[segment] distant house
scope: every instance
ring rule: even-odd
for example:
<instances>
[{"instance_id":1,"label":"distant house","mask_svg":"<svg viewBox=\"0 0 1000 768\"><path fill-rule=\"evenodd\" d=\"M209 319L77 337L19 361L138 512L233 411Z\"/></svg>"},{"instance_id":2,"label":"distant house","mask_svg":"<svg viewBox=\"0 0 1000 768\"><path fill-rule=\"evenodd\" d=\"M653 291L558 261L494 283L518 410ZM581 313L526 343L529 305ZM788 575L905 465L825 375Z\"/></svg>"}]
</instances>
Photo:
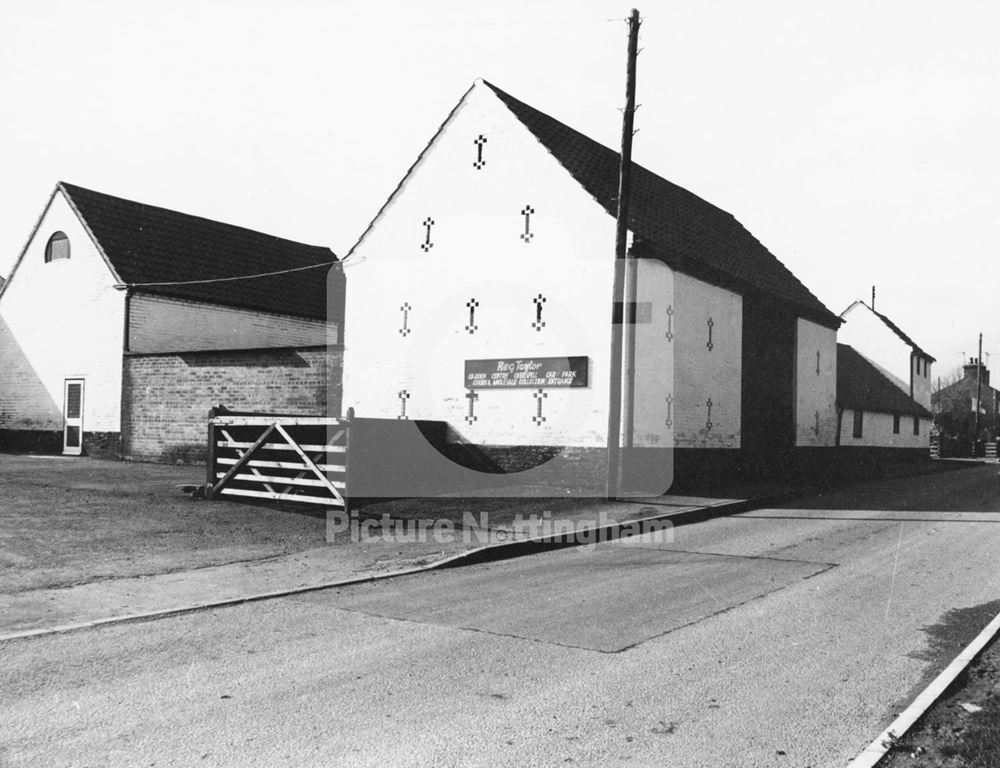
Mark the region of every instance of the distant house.
<instances>
[{"instance_id":1,"label":"distant house","mask_svg":"<svg viewBox=\"0 0 1000 768\"><path fill-rule=\"evenodd\" d=\"M339 352L327 356L327 344L339 342L339 309L328 318L326 275L336 258L328 248L305 245L235 226L58 183L0 294L0 446L155 460L192 460L205 454L204 422L209 407L221 403L231 408L324 413L328 405L339 408ZM231 279L247 275L267 275L252 279Z\"/></svg>"},{"instance_id":2,"label":"distant house","mask_svg":"<svg viewBox=\"0 0 1000 768\"><path fill-rule=\"evenodd\" d=\"M889 318L859 299L840 314L844 322L838 333L838 340L851 346L880 368L903 392L927 409L931 407L931 368L936 359L920 347Z\"/></svg>"},{"instance_id":3,"label":"distant house","mask_svg":"<svg viewBox=\"0 0 1000 768\"><path fill-rule=\"evenodd\" d=\"M604 474L609 425L610 357L619 154L487 82L477 81L457 104L347 257L350 278L345 325L345 406L354 406L359 417L445 421L508 471L524 470L559 456L583 475L599 482ZM837 317L729 213L634 163L630 230L635 261L635 303L615 311L635 340L634 396L623 404L622 443L663 467L673 457L679 474L731 472L751 466L772 472L800 449L834 445L836 437L835 385Z\"/></svg>"},{"instance_id":4,"label":"distant house","mask_svg":"<svg viewBox=\"0 0 1000 768\"><path fill-rule=\"evenodd\" d=\"M937 423L944 436L968 440L977 439L995 439L998 435L998 414L1000 410L1000 391L990 385L990 370L979 359L972 358L964 365L961 379L933 393L932 404ZM975 436L976 416L977 409L979 413L979 434Z\"/></svg>"},{"instance_id":5,"label":"distant house","mask_svg":"<svg viewBox=\"0 0 1000 768\"><path fill-rule=\"evenodd\" d=\"M898 385L877 366L848 344L837 344L837 401L839 428L839 445L872 448L915 449L928 450L933 415L930 411L903 392Z\"/></svg>"}]
</instances>

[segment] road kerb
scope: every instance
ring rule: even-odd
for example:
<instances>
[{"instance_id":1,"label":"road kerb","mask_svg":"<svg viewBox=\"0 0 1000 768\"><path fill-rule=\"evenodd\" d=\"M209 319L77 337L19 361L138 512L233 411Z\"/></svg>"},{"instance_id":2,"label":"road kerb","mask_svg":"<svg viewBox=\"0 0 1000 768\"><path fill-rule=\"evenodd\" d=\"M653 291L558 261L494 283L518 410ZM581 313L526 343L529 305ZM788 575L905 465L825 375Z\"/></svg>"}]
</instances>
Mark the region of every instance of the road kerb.
<instances>
[{"instance_id":1,"label":"road kerb","mask_svg":"<svg viewBox=\"0 0 1000 768\"><path fill-rule=\"evenodd\" d=\"M48 635L65 633L115 624L162 618L209 609L229 607L241 604L260 601L316 591L377 581L385 579L421 573L434 568L434 563L427 566L349 578L339 581L260 593L221 600L196 603L184 606L103 618L81 622L20 631L0 636L0 643L20 639L26 639Z\"/></svg>"},{"instance_id":2,"label":"road kerb","mask_svg":"<svg viewBox=\"0 0 1000 768\"><path fill-rule=\"evenodd\" d=\"M743 499L689 507L667 513L561 533L529 537L496 544L489 544L450 556L433 564L433 568L448 568L492 562L535 554L540 552L592 542L608 542L622 537L623 530L628 535L636 535L630 532L638 526L639 534L649 532L641 529L657 530L656 523L670 522L673 527L701 522L717 517L740 513L788 501L800 496L802 492L792 492L763 498ZM583 532L588 537L587 541L580 541Z\"/></svg>"},{"instance_id":3,"label":"road kerb","mask_svg":"<svg viewBox=\"0 0 1000 768\"><path fill-rule=\"evenodd\" d=\"M998 614L977 636L917 697L899 716L856 757L848 764L847 768L873 768L882 760L892 747L928 710L983 649L1000 631L1000 614Z\"/></svg>"},{"instance_id":4,"label":"road kerb","mask_svg":"<svg viewBox=\"0 0 1000 768\"><path fill-rule=\"evenodd\" d=\"M0 636L0 643L78 631L121 623L151 620L205 610L235 606L241 604L378 581L436 570L498 561L576 545L576 534L568 533L535 537L481 547L418 567L350 578L337 581L267 592L152 611L115 616L81 622L18 631ZM796 493L766 498L741 500L687 508L677 511L599 527L588 535L597 536L599 541L609 541L620 538L623 529L650 527L668 520L673 527L701 522L716 517L734 514L781 502L800 495Z\"/></svg>"}]
</instances>

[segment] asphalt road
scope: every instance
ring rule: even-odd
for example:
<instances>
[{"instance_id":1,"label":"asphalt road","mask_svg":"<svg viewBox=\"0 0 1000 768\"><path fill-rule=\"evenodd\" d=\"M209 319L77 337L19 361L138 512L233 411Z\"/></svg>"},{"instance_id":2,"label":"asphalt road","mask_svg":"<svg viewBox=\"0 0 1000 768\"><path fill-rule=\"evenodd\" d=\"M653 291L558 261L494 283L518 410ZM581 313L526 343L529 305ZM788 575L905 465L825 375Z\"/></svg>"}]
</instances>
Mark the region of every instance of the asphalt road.
<instances>
[{"instance_id":1,"label":"asphalt road","mask_svg":"<svg viewBox=\"0 0 1000 768\"><path fill-rule=\"evenodd\" d=\"M947 619L949 611L1000 599L1000 478L993 466L869 486L791 505L679 528L672 541L632 540L585 550L577 549L158 620L0 645L0 766L181 766L204 765L317 766L549 766L557 764L655 766L842 766L881 730L933 672L947 664L948 647L929 646L927 629ZM976 633L971 625L951 634L956 645Z\"/></svg>"}]
</instances>

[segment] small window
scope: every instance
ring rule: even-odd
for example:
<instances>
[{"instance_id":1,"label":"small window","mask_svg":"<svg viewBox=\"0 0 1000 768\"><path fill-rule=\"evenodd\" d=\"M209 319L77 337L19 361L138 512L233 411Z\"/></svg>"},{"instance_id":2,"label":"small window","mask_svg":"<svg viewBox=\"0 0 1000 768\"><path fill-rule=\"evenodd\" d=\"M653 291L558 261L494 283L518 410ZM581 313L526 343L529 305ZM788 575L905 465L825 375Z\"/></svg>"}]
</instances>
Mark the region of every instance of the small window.
<instances>
[{"instance_id":1,"label":"small window","mask_svg":"<svg viewBox=\"0 0 1000 768\"><path fill-rule=\"evenodd\" d=\"M893 434L900 434L900 428L901 418L899 414L893 414Z\"/></svg>"},{"instance_id":2,"label":"small window","mask_svg":"<svg viewBox=\"0 0 1000 768\"><path fill-rule=\"evenodd\" d=\"M920 420L918 416L914 416L913 421L913 435L918 436L920 433Z\"/></svg>"},{"instance_id":3,"label":"small window","mask_svg":"<svg viewBox=\"0 0 1000 768\"><path fill-rule=\"evenodd\" d=\"M47 263L58 260L70 258L70 243L68 237L62 231L57 231L49 238L45 251L45 262Z\"/></svg>"},{"instance_id":4,"label":"small window","mask_svg":"<svg viewBox=\"0 0 1000 768\"><path fill-rule=\"evenodd\" d=\"M856 438L861 438L863 435L863 410L854 410L853 437Z\"/></svg>"}]
</instances>

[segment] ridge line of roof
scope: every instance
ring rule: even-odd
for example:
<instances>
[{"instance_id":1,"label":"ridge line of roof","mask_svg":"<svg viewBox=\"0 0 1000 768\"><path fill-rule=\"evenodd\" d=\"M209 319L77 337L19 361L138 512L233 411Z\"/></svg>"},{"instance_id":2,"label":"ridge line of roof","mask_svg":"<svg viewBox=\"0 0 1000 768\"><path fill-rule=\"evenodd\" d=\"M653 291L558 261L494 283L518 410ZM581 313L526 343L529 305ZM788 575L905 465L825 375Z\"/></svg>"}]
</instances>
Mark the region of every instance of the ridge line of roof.
<instances>
[{"instance_id":1,"label":"ridge line of roof","mask_svg":"<svg viewBox=\"0 0 1000 768\"><path fill-rule=\"evenodd\" d=\"M562 121L537 109L515 97L492 83L484 79L481 81L498 95L516 101L526 107L545 115L549 119L557 123L561 126L576 133L604 149L613 152L620 157L620 151L608 146ZM676 184L643 166L633 158L632 163L633 166L667 183L677 187L698 200L703 204L709 206L719 213L729 217L735 223L742 226L733 214L686 188ZM559 160L559 158L547 147L545 148ZM748 230L748 234L753 235ZM519 119L515 112L515 116Z\"/></svg>"},{"instance_id":2,"label":"ridge line of roof","mask_svg":"<svg viewBox=\"0 0 1000 768\"><path fill-rule=\"evenodd\" d=\"M111 270L116 287L252 310L314 319L328 316L325 281L311 277L320 269L336 269L340 261L329 247L311 245L240 226L100 192L61 181L57 186Z\"/></svg>"},{"instance_id":3,"label":"ridge line of roof","mask_svg":"<svg viewBox=\"0 0 1000 768\"><path fill-rule=\"evenodd\" d=\"M72 198L73 190L79 190L85 193L140 207L200 221L214 225L233 229L302 247L327 250L336 258L336 254L328 246L311 244L264 232L241 225L222 221L197 214L188 213L163 206L146 203L95 190L68 182L59 181L56 187L62 187L69 197Z\"/></svg>"}]
</instances>

